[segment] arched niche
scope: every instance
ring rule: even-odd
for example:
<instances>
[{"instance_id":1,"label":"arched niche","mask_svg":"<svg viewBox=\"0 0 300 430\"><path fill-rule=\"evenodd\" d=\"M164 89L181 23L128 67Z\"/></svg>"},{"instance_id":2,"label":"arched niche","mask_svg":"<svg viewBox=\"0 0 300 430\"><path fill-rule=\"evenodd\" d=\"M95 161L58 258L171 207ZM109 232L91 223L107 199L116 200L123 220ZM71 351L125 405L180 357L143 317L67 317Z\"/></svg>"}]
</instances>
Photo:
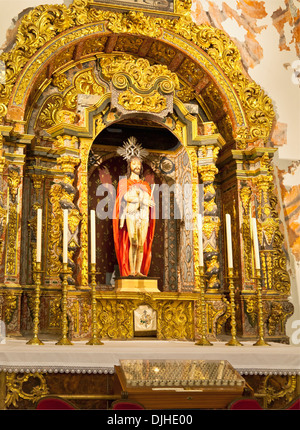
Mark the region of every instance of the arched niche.
<instances>
[{"instance_id":1,"label":"arched niche","mask_svg":"<svg viewBox=\"0 0 300 430\"><path fill-rule=\"evenodd\" d=\"M98 134L91 147L88 166L88 181L89 209L96 209L102 198L107 198L108 193L97 198L97 188L100 184L107 185L112 198L118 182L120 176L126 175L127 169L127 163L116 154L116 148L133 135L138 139L149 152L149 156L144 163L144 177L151 184L156 184L157 220L156 218L155 236L152 249L152 260L149 275L158 278L158 284L161 291L192 291L194 282L193 251L193 233L185 228L185 219L174 218L174 213L184 208L175 208L179 203L175 196L175 183L186 184L191 184L191 168L188 154L176 136L158 123L141 116L136 115L134 119L131 117L111 125ZM101 288L112 288L110 276L116 276L118 271L112 235L112 222L107 215L104 219L97 219L98 237L97 248L99 255L97 270L99 274L98 278L99 284L105 284L104 280L108 278L107 285ZM109 261L110 271L105 269ZM103 253L107 253L109 257L105 259Z\"/></svg>"}]
</instances>

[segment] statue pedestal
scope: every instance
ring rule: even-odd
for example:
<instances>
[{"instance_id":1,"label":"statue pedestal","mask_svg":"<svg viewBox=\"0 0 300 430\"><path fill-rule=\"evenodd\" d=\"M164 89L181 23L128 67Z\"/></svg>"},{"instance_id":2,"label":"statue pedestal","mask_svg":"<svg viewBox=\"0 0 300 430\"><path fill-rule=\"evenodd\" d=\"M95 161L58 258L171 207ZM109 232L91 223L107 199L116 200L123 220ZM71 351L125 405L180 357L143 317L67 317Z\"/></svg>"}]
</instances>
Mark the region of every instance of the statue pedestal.
<instances>
[{"instance_id":1,"label":"statue pedestal","mask_svg":"<svg viewBox=\"0 0 300 430\"><path fill-rule=\"evenodd\" d=\"M157 278L131 277L120 277L115 280L115 288L117 292L161 292L158 288L158 282Z\"/></svg>"}]
</instances>

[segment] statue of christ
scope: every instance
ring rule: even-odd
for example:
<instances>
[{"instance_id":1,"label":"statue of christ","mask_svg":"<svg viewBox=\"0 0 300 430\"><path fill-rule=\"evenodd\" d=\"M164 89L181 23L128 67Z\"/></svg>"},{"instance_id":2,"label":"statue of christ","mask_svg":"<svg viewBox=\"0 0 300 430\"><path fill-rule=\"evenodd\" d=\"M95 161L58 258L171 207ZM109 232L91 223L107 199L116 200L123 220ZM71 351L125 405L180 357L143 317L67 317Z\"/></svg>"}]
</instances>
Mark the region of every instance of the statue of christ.
<instances>
[{"instance_id":1,"label":"statue of christ","mask_svg":"<svg viewBox=\"0 0 300 430\"><path fill-rule=\"evenodd\" d=\"M151 258L151 251L155 228L154 203L152 196L150 184L142 178L142 159L146 151L141 148L141 146L136 143L136 139L132 137L128 141L118 152L127 160L128 166L128 172L127 177L120 180L118 186L113 221L114 240L116 253L119 265L121 276L129 276L146 277L150 268Z\"/></svg>"}]
</instances>

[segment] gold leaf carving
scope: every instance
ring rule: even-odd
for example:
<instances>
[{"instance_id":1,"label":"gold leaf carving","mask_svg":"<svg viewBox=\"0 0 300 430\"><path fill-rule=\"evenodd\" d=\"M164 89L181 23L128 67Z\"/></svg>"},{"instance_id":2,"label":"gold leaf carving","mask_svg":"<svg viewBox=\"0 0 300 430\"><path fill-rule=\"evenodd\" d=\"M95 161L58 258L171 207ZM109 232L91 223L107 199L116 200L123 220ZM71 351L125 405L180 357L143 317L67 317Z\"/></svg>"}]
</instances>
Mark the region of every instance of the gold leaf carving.
<instances>
[{"instance_id":1,"label":"gold leaf carving","mask_svg":"<svg viewBox=\"0 0 300 430\"><path fill-rule=\"evenodd\" d=\"M71 85L71 83L63 73L61 74L55 75L52 80L52 82L53 86L57 87L59 91L63 92L64 91Z\"/></svg>"},{"instance_id":2,"label":"gold leaf carving","mask_svg":"<svg viewBox=\"0 0 300 430\"><path fill-rule=\"evenodd\" d=\"M170 88L166 91L170 92L175 89L179 89L179 81L177 75L169 70L165 65L155 65L151 66L148 60L141 58L137 59L129 55L121 55L123 56L109 57L105 57L101 58L100 63L103 77L108 81L112 80L113 76L117 74L123 73L130 77L131 83L141 90L150 90L155 84L158 78L162 81L162 77L173 84L173 88ZM114 83L116 87L121 89L125 87L119 84L115 78Z\"/></svg>"},{"instance_id":3,"label":"gold leaf carving","mask_svg":"<svg viewBox=\"0 0 300 430\"><path fill-rule=\"evenodd\" d=\"M78 120L78 115L74 111L77 106L77 98L78 94L96 94L101 95L105 92L105 88L97 82L92 69L88 69L77 73L74 78L72 87L62 96L61 94L50 95L43 104L43 105L38 116L38 125L42 128L46 129L56 124L64 123L69 124L75 124ZM72 85L63 74L54 76L52 84L62 91L63 91Z\"/></svg>"},{"instance_id":4,"label":"gold leaf carving","mask_svg":"<svg viewBox=\"0 0 300 430\"><path fill-rule=\"evenodd\" d=\"M13 315L17 307L17 295L8 293L8 294L5 295L5 323L8 325L11 321L13 317Z\"/></svg>"},{"instance_id":5,"label":"gold leaf carving","mask_svg":"<svg viewBox=\"0 0 300 430\"><path fill-rule=\"evenodd\" d=\"M158 318L159 323L157 333L157 337L160 339L185 339L185 340L193 338L192 327L192 315L193 307L191 301L162 301L157 304Z\"/></svg>"},{"instance_id":6,"label":"gold leaf carving","mask_svg":"<svg viewBox=\"0 0 300 430\"><path fill-rule=\"evenodd\" d=\"M10 166L8 176L8 185L12 201L15 202L18 188L20 184L21 180L20 171L18 167L16 166Z\"/></svg>"},{"instance_id":7,"label":"gold leaf carving","mask_svg":"<svg viewBox=\"0 0 300 430\"><path fill-rule=\"evenodd\" d=\"M83 48L82 55L83 56L96 52L102 52L104 49L108 38L106 37L107 36L103 37L95 39L88 39L85 43Z\"/></svg>"},{"instance_id":8,"label":"gold leaf carving","mask_svg":"<svg viewBox=\"0 0 300 430\"><path fill-rule=\"evenodd\" d=\"M5 403L8 408L12 404L16 409L18 406L18 401L22 399L31 401L32 403L36 403L39 399L45 396L49 393L45 377L39 373L27 373L23 374L13 373L7 373L6 378L6 391L7 389ZM27 382L31 379L35 380L34 386L30 392L27 391L31 384ZM38 384L35 382L38 381Z\"/></svg>"},{"instance_id":9,"label":"gold leaf carving","mask_svg":"<svg viewBox=\"0 0 300 430\"><path fill-rule=\"evenodd\" d=\"M65 95L64 97L64 101L66 108L72 110L72 109L76 109L77 105L77 99L78 93L76 89L77 88L72 87Z\"/></svg>"},{"instance_id":10,"label":"gold leaf carving","mask_svg":"<svg viewBox=\"0 0 300 430\"><path fill-rule=\"evenodd\" d=\"M214 60L227 76L238 95L248 120L248 127L242 120L239 106L234 97L228 90L228 85L224 79L220 83L230 100L240 127L236 134L237 141L240 148L246 147L248 143L259 139L266 141L270 133L275 113L270 99L257 84L250 81L243 73L238 49L223 31L205 24L197 26L186 12L190 10L190 0L182 0L175 6L184 15L177 20L146 16L140 12L117 13L89 8L87 0L75 0L68 9L63 5L51 5L39 6L24 16L18 30L15 47L9 53L1 54L1 60L5 62L6 68L6 84L0 87L0 116L6 115L6 106L18 75L28 61L38 49L64 31L83 24L106 21L108 29L115 33L126 33L158 38L162 36L164 30L170 31L165 37L184 49L184 39L195 43L198 47L202 49ZM68 40L72 40L76 37L75 33L64 38L63 45ZM24 95L29 76L20 87ZM211 73L217 73L206 60L206 65ZM185 45L185 49L193 51L192 47ZM179 35L184 38L180 40L172 35Z\"/></svg>"},{"instance_id":11,"label":"gold leaf carving","mask_svg":"<svg viewBox=\"0 0 300 430\"><path fill-rule=\"evenodd\" d=\"M74 234L82 218L79 211L77 209L73 209L69 212L68 221L68 225L70 230L72 234Z\"/></svg>"},{"instance_id":12,"label":"gold leaf carving","mask_svg":"<svg viewBox=\"0 0 300 430\"><path fill-rule=\"evenodd\" d=\"M127 110L132 110L148 112L154 112L159 113L163 111L167 107L166 98L161 95L156 91L155 91L149 95L143 96L139 94L136 94L129 90L121 93L117 102Z\"/></svg>"},{"instance_id":13,"label":"gold leaf carving","mask_svg":"<svg viewBox=\"0 0 300 430\"><path fill-rule=\"evenodd\" d=\"M60 109L62 108L63 104L63 100L61 96L57 95L52 97L49 102L47 100L46 102L42 108L41 112L39 116L39 126L42 128L46 128L46 129L57 123L57 117Z\"/></svg>"},{"instance_id":14,"label":"gold leaf carving","mask_svg":"<svg viewBox=\"0 0 300 430\"><path fill-rule=\"evenodd\" d=\"M85 94L95 94L102 95L105 91L104 87L99 84L96 80L94 76L92 69L85 71L76 76L74 80L74 85L78 93Z\"/></svg>"}]
</instances>

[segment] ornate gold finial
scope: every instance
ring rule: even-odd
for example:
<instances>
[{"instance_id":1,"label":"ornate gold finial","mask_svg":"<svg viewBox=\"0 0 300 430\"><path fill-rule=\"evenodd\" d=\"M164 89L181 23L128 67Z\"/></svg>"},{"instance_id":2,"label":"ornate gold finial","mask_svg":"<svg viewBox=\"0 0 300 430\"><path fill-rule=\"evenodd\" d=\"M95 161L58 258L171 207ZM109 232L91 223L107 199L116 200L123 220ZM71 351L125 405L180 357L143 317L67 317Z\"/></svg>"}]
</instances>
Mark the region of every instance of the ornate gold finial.
<instances>
[{"instance_id":1,"label":"ornate gold finial","mask_svg":"<svg viewBox=\"0 0 300 430\"><path fill-rule=\"evenodd\" d=\"M145 159L148 155L148 151L143 148L142 148L141 144L137 143L137 139L133 136L128 139L128 141L124 143L123 147L121 147L117 148L117 153L124 158L127 162L131 159L136 157L140 159L141 160Z\"/></svg>"}]
</instances>

